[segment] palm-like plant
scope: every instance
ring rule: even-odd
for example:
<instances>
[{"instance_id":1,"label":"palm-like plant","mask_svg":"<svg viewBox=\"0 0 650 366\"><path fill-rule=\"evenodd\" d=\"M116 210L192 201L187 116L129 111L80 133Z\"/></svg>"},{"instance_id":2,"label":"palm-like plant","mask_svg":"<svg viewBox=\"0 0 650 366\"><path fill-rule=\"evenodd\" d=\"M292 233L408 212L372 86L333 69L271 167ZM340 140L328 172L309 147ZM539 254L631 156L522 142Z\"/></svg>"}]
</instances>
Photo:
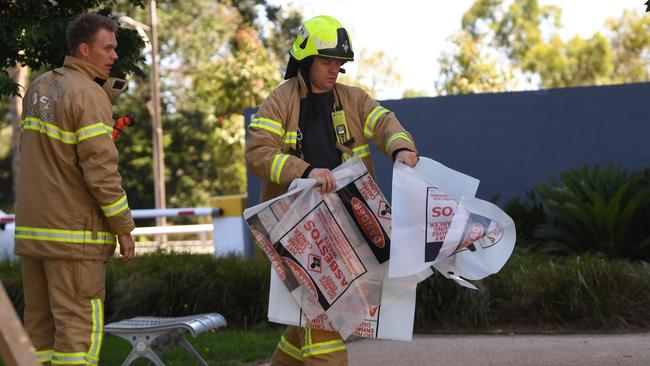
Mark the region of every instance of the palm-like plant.
<instances>
[{"instance_id":1,"label":"palm-like plant","mask_svg":"<svg viewBox=\"0 0 650 366\"><path fill-rule=\"evenodd\" d=\"M538 238L559 244L567 250L578 253L585 252L600 252L611 256L650 260L650 169L630 173L620 166L610 164L603 168L597 164L591 170L586 166L576 170L571 170L561 174L559 182L553 179L547 184L541 184L536 189L546 209L547 223L539 226L535 233Z\"/></svg>"}]
</instances>

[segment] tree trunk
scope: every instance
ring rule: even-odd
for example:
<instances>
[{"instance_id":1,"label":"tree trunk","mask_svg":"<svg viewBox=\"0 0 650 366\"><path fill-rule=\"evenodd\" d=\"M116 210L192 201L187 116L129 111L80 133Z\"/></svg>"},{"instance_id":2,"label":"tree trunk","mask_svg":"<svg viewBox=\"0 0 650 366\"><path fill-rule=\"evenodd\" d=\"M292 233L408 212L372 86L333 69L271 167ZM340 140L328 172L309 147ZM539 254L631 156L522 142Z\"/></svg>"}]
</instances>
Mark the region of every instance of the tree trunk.
<instances>
[{"instance_id":1,"label":"tree trunk","mask_svg":"<svg viewBox=\"0 0 650 366\"><path fill-rule=\"evenodd\" d=\"M14 200L16 195L18 171L20 162L19 149L20 127L20 121L22 117L22 96L25 95L27 89L29 70L28 68L20 65L17 65L9 70L9 74L15 82L21 86L20 91L21 96L17 96L8 98L8 113L12 128L11 150L12 162L12 175L13 185L12 185Z\"/></svg>"}]
</instances>

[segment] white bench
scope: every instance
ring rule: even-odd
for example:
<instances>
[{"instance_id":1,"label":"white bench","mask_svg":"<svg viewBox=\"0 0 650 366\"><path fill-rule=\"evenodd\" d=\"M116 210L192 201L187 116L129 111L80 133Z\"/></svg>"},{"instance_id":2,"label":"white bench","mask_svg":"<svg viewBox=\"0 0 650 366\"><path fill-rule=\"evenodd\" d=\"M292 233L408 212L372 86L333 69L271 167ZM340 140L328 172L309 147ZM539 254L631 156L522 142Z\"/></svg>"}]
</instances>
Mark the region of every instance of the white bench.
<instances>
[{"instance_id":1,"label":"white bench","mask_svg":"<svg viewBox=\"0 0 650 366\"><path fill-rule=\"evenodd\" d=\"M227 326L226 320L218 312L198 315L172 318L168 317L137 317L108 324L103 328L105 332L127 340L132 344L133 348L121 366L127 366L137 359L143 357L149 359L155 366L165 366L160 357L168 350L176 346L180 346L190 352L200 365L209 366L206 362L198 353L185 337L185 333L189 332L194 337L206 331Z\"/></svg>"}]
</instances>

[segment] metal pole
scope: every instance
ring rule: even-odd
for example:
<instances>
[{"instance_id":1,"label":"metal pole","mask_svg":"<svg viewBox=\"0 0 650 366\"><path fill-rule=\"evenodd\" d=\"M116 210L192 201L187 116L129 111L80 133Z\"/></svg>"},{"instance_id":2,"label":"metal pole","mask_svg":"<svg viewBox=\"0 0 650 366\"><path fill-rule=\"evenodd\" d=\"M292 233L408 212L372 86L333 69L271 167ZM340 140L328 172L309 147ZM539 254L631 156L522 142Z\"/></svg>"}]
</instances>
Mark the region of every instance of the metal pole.
<instances>
[{"instance_id":1,"label":"metal pole","mask_svg":"<svg viewBox=\"0 0 650 366\"><path fill-rule=\"evenodd\" d=\"M150 112L152 119L153 137L154 182L155 204L155 208L160 209L166 208L165 178L164 169L163 134L161 122L160 95L158 60L157 19L156 0L150 0L150 6L151 48L152 46L151 103ZM160 217L156 219L156 226L166 226L166 217ZM162 235L157 238L161 248L166 247L166 236Z\"/></svg>"}]
</instances>

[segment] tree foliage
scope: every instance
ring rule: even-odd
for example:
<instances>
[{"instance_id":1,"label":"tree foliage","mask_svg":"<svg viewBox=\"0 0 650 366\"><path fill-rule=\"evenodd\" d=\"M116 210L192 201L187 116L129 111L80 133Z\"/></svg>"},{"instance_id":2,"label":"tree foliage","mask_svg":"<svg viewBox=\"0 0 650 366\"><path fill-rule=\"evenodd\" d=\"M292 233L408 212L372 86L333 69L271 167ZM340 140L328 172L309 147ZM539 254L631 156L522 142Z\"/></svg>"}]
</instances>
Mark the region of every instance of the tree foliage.
<instances>
[{"instance_id":1,"label":"tree foliage","mask_svg":"<svg viewBox=\"0 0 650 366\"><path fill-rule=\"evenodd\" d=\"M281 60L286 63L287 48L283 48L283 55L273 53L289 44L298 27L281 37L280 30L301 22L295 13L281 11L261 1L225 1L190 0L186 1L168 1L159 3L159 45L161 61L162 99L167 201L169 207L207 205L211 196L226 194L244 193L246 189L246 178L243 154L244 132L243 110L257 106L281 80ZM149 85L136 78L128 95L117 100L117 106L121 113L131 112L142 116L142 123L128 132L123 141L117 141L121 156L120 167L132 206L140 208L152 207L154 201L152 191L151 128L145 106L149 93ZM148 14L139 10L131 16L141 22L146 22Z\"/></svg>"},{"instance_id":2,"label":"tree foliage","mask_svg":"<svg viewBox=\"0 0 650 366\"><path fill-rule=\"evenodd\" d=\"M612 73L616 78L615 82L630 82L647 81L649 78L648 69L648 65L650 53L650 18L628 10L624 12L620 18L613 18L608 20L607 27L610 33L612 54L615 60Z\"/></svg>"},{"instance_id":3,"label":"tree foliage","mask_svg":"<svg viewBox=\"0 0 650 366\"><path fill-rule=\"evenodd\" d=\"M343 74L340 78L340 82L350 85L357 86L365 90L368 94L374 98L383 91L391 87L399 85L401 81L401 77L400 73L396 71L395 64L396 59L381 51L370 53L365 49L362 48L355 60L357 72L353 75Z\"/></svg>"},{"instance_id":4,"label":"tree foliage","mask_svg":"<svg viewBox=\"0 0 650 366\"><path fill-rule=\"evenodd\" d=\"M508 65L501 65L495 54L484 44L482 39L472 37L470 33L461 31L452 37L453 50L445 53L439 58L440 68L440 75L435 84L437 93L443 95L506 91L517 85L512 68Z\"/></svg>"},{"instance_id":5,"label":"tree foliage","mask_svg":"<svg viewBox=\"0 0 650 366\"><path fill-rule=\"evenodd\" d=\"M27 66L34 70L57 67L61 65L67 52L65 32L67 25L76 15L89 11L96 11L105 15L111 15L111 7L116 1L86 0L49 1L35 0L24 0L18 1L0 0L0 45L0 97L19 94L18 85L9 77L7 69L19 64ZM140 65L143 60L140 56L140 51L145 45L134 30L120 28L117 33L118 47L118 54L123 55L113 67L112 74L118 76L133 74L144 76ZM129 7L138 6L142 7L145 0L128 0Z\"/></svg>"},{"instance_id":6,"label":"tree foliage","mask_svg":"<svg viewBox=\"0 0 650 366\"><path fill-rule=\"evenodd\" d=\"M263 0L220 1L198 0L169 0L158 2L158 34L161 71L162 120L166 169L167 206L173 207L208 204L209 196L245 192L246 186L243 153L244 130L242 113L245 108L258 106L269 91L279 83L288 48L303 20L299 14L268 4ZM149 13L144 0L108 0L61 1L54 2L27 0L0 4L3 20L0 37L9 47L0 49L1 54L7 58L2 70L20 60L33 68L46 69L61 65L65 52L65 26L76 14L90 10L124 14L142 23L149 23ZM120 169L131 206L135 208L153 208L152 129L146 105L150 98L149 66L143 64L142 42L135 31L121 29L118 36L119 63L114 69L133 76L129 82L129 91L117 99L114 110L116 115L135 114L137 126L126 128L116 144L120 152ZM6 94L16 93L13 81L0 78L0 86L7 82ZM10 190L3 190L2 200L11 199ZM25 33L13 44L4 41ZM10 207L12 202L3 202L3 206Z\"/></svg>"},{"instance_id":7,"label":"tree foliage","mask_svg":"<svg viewBox=\"0 0 650 366\"><path fill-rule=\"evenodd\" d=\"M1 113L8 118L0 118L0 136L5 132L1 130L6 127L10 132L6 142L2 135L2 143L11 146L8 154L0 151L0 206L10 210L13 205L14 193L14 171L18 165L17 152L17 138L12 138L12 134L18 134L19 109L15 106L20 105L19 96L25 91L28 73L33 78L50 69L61 66L67 53L65 31L68 23L79 14L90 11L112 16L112 6L116 5L116 1L80 0L41 1L37 0L0 0L0 68L0 110L9 106L9 114ZM129 74L143 76L142 67L144 60L140 51L144 46L144 42L134 30L119 28L117 32L118 47L117 52L121 56L115 64L111 72L113 76L123 77ZM125 8L142 7L145 0L124 0Z\"/></svg>"},{"instance_id":8,"label":"tree foliage","mask_svg":"<svg viewBox=\"0 0 650 366\"><path fill-rule=\"evenodd\" d=\"M604 30L586 38L576 36L565 41L560 35L561 25L561 8L554 6L541 6L538 0L476 0L462 18L462 31L452 39L456 47L455 52L443 54L440 58L442 77L437 84L438 91L443 94L509 90L530 87L550 88L646 81L650 78L648 74L650 42L650 19L632 11L626 11L618 18L611 18L606 22ZM502 78L508 69L515 78ZM483 56L491 52L495 56L490 60Z\"/></svg>"}]
</instances>

